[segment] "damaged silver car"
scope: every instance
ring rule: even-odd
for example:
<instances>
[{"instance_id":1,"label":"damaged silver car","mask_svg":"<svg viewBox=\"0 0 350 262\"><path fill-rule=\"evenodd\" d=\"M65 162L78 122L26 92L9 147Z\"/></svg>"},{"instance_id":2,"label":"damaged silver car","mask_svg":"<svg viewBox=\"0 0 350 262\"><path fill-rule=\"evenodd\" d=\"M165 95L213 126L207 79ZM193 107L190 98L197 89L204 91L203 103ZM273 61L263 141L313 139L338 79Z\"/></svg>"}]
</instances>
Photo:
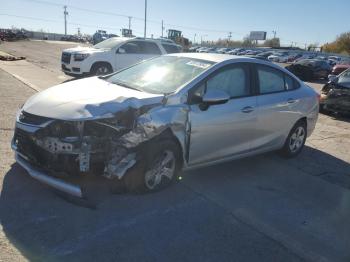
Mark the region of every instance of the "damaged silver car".
<instances>
[{"instance_id":1,"label":"damaged silver car","mask_svg":"<svg viewBox=\"0 0 350 262\"><path fill-rule=\"evenodd\" d=\"M33 177L50 186L74 196L83 197L82 188L66 181L62 175L83 175L87 173L94 173L111 180L111 184L115 181L121 181L131 191L154 191L169 185L178 175L181 170L201 167L269 151L280 150L288 157L295 156L302 150L306 137L310 135L315 126L318 114L318 94L286 70L271 63L255 59L217 54L192 54L188 53L162 56L145 61L123 70L106 76L88 78L69 82L50 88L31 97L18 112L12 147L16 153L16 160Z\"/></svg>"}]
</instances>

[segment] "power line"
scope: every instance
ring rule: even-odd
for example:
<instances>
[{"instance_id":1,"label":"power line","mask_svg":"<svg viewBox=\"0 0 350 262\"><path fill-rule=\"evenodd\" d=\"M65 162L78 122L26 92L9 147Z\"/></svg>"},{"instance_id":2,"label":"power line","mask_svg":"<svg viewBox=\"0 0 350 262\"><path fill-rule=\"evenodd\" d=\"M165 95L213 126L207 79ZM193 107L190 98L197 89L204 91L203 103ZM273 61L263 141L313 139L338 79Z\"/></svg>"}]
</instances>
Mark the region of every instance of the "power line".
<instances>
[{"instance_id":1,"label":"power line","mask_svg":"<svg viewBox=\"0 0 350 262\"><path fill-rule=\"evenodd\" d=\"M162 25L164 25L170 27L188 29L188 30L206 32L219 33L223 33L227 34L226 33L231 30L222 30L208 29L196 27L173 24L167 23ZM99 14L128 18L131 16L129 15L122 14L111 12L102 11L79 7L71 5L66 5L68 8L88 12ZM62 5L48 1L42 0L23 0L21 1L37 2L35 3L46 4L56 6L62 6ZM151 20L147 19L148 24L149 23L153 23L161 25L162 23L161 21ZM132 16L133 20L145 21L145 18L143 18ZM243 36L244 34L237 32L230 31L233 33L237 35L241 35Z\"/></svg>"}]
</instances>

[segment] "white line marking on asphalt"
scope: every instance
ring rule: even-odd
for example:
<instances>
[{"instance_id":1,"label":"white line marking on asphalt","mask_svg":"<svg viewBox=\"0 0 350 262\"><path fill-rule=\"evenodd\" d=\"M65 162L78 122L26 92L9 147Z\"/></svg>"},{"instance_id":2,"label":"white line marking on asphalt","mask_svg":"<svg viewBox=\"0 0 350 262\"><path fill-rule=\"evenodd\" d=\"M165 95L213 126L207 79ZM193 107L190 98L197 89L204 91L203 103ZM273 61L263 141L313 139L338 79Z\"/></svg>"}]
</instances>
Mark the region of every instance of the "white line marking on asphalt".
<instances>
[{"instance_id":1,"label":"white line marking on asphalt","mask_svg":"<svg viewBox=\"0 0 350 262\"><path fill-rule=\"evenodd\" d=\"M40 88L31 83L25 79L21 77L16 74L13 74L12 72L12 74L8 72L8 73L26 85L32 89L37 92L40 92L41 90Z\"/></svg>"}]
</instances>

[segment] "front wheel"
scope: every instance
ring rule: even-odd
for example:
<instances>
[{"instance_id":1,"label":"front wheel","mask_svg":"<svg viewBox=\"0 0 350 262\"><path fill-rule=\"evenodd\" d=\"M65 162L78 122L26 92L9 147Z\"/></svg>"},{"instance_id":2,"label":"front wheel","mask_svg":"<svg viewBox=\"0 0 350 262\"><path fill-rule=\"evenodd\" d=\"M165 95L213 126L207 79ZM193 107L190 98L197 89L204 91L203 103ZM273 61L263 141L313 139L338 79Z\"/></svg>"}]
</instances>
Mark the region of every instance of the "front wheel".
<instances>
[{"instance_id":1,"label":"front wheel","mask_svg":"<svg viewBox=\"0 0 350 262\"><path fill-rule=\"evenodd\" d=\"M98 63L94 65L93 66L91 70L91 75L96 76L101 76L109 74L113 72L112 68L109 64L105 63Z\"/></svg>"},{"instance_id":2,"label":"front wheel","mask_svg":"<svg viewBox=\"0 0 350 262\"><path fill-rule=\"evenodd\" d=\"M153 140L152 144L148 145L142 157L139 161L144 162L136 165L134 170L127 173L124 179L125 185L129 192L151 192L160 190L168 186L176 179L181 168L181 156L179 146L172 140L166 139L154 142Z\"/></svg>"},{"instance_id":3,"label":"front wheel","mask_svg":"<svg viewBox=\"0 0 350 262\"><path fill-rule=\"evenodd\" d=\"M294 157L298 155L302 150L304 146L306 139L307 135L306 124L304 121L298 121L294 126L290 132L281 151L282 155L288 158Z\"/></svg>"}]
</instances>

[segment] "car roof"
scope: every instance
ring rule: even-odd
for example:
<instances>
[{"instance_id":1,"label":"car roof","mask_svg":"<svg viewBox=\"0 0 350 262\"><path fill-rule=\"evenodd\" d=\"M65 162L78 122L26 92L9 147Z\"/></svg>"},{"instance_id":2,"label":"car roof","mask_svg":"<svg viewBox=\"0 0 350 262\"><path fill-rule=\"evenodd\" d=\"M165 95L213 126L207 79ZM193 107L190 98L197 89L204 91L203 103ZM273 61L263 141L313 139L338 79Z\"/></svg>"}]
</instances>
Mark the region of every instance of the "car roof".
<instances>
[{"instance_id":1,"label":"car roof","mask_svg":"<svg viewBox=\"0 0 350 262\"><path fill-rule=\"evenodd\" d=\"M280 66L265 60L243 56L239 56L226 54L208 53L171 53L173 54L168 54L165 56L173 56L189 58L204 60L215 63L221 63L227 61L231 61L244 62L253 63L270 66L280 70L287 74L292 75L292 73L283 67Z\"/></svg>"},{"instance_id":2,"label":"car roof","mask_svg":"<svg viewBox=\"0 0 350 262\"><path fill-rule=\"evenodd\" d=\"M196 59L205 60L216 63L222 62L228 60L237 59L241 59L244 57L231 55L226 54L208 53L174 53L172 54L167 54L170 56L174 56L190 58Z\"/></svg>"}]
</instances>

